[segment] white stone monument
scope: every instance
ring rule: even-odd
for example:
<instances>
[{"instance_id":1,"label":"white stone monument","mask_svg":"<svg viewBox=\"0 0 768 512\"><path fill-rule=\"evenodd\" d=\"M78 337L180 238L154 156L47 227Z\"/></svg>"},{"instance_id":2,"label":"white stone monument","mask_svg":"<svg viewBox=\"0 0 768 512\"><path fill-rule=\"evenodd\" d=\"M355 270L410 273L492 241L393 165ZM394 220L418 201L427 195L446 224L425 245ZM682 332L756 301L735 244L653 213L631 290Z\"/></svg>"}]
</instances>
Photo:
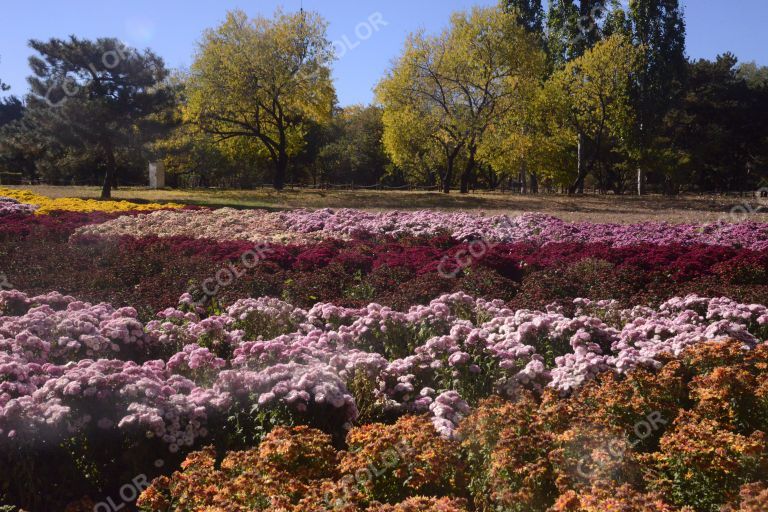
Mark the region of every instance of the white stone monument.
<instances>
[{"instance_id":1,"label":"white stone monument","mask_svg":"<svg viewBox=\"0 0 768 512\"><path fill-rule=\"evenodd\" d=\"M163 162L151 162L149 165L149 180L151 189L161 189L165 187L165 170Z\"/></svg>"}]
</instances>

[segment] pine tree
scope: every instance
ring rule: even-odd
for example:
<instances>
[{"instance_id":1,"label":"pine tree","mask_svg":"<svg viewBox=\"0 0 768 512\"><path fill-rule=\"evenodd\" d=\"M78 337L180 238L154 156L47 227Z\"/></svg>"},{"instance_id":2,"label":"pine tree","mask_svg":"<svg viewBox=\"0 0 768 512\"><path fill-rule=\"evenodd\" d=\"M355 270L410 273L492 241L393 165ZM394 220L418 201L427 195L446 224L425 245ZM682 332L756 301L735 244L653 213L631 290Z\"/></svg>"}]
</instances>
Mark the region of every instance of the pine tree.
<instances>
[{"instance_id":1,"label":"pine tree","mask_svg":"<svg viewBox=\"0 0 768 512\"><path fill-rule=\"evenodd\" d=\"M526 28L529 32L537 34L543 34L545 18L545 13L542 4L542 0L503 0L502 5L507 12L515 11L517 16L518 23Z\"/></svg>"},{"instance_id":2,"label":"pine tree","mask_svg":"<svg viewBox=\"0 0 768 512\"><path fill-rule=\"evenodd\" d=\"M566 63L581 56L603 38L601 23L608 12L608 0L550 0L547 16L547 45L555 68L560 68Z\"/></svg>"},{"instance_id":3,"label":"pine tree","mask_svg":"<svg viewBox=\"0 0 768 512\"><path fill-rule=\"evenodd\" d=\"M123 146L135 143L146 130L142 129L151 115L166 107L171 97L161 83L168 75L162 59L148 50L141 52L128 48L115 38L102 38L94 41L84 40L71 36L68 40L54 39L47 41L31 40L29 45L40 54L29 59L33 74L29 79L32 93L28 99L28 107L23 124L30 133L51 145L69 150L97 152L106 165L101 197L107 199L111 197L111 190L117 179L116 151Z\"/></svg>"}]
</instances>

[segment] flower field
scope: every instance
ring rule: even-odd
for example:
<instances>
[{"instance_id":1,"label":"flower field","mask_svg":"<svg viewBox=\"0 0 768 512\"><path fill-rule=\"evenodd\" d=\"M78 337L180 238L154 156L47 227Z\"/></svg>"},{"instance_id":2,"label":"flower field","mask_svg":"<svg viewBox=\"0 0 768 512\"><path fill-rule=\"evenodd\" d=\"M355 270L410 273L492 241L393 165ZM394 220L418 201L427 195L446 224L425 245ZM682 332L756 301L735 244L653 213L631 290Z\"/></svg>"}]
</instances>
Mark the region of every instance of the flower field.
<instances>
[{"instance_id":1,"label":"flower field","mask_svg":"<svg viewBox=\"0 0 768 512\"><path fill-rule=\"evenodd\" d=\"M172 204L140 204L45 198L21 191L0 190L0 349L0 510L281 511L443 512L448 511L768 511L768 225L754 222L702 224L619 224L567 223L545 214L528 214L512 218L430 211L373 213L356 210L212 210Z\"/></svg>"}]
</instances>

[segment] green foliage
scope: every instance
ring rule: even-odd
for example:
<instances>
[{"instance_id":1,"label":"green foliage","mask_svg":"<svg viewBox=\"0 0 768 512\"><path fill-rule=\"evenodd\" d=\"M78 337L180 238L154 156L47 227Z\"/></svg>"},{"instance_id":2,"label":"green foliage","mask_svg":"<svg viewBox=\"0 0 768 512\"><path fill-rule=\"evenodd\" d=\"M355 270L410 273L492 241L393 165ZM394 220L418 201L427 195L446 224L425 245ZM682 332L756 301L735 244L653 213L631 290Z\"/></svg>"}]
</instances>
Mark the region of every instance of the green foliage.
<instances>
[{"instance_id":1,"label":"green foliage","mask_svg":"<svg viewBox=\"0 0 768 512\"><path fill-rule=\"evenodd\" d=\"M757 189L766 185L765 179L768 162L768 87L741 71L734 55L724 53L714 61L700 60L689 64L686 90L676 107L669 112L664 122L664 134L671 150L683 155L679 164L669 168L668 172L656 177L665 191L673 193L683 190L732 190ZM756 68L754 76L761 72Z\"/></svg>"},{"instance_id":2,"label":"green foliage","mask_svg":"<svg viewBox=\"0 0 768 512\"><path fill-rule=\"evenodd\" d=\"M544 22L546 17L541 0L502 0L501 5L507 12L513 12L516 16L516 20L518 24L524 26L530 32L538 34L543 34Z\"/></svg>"},{"instance_id":3,"label":"green foliage","mask_svg":"<svg viewBox=\"0 0 768 512\"><path fill-rule=\"evenodd\" d=\"M150 51L139 52L125 46L115 38L104 38L93 41L71 37L67 40L53 39L46 41L32 40L29 45L39 54L29 59L33 74L29 79L31 90L23 118L9 128L6 143L15 151L26 155L36 163L37 170L44 174L44 168L66 167L69 162L83 162L85 167L103 172L102 198L109 198L121 167L120 154L130 148L129 154L136 155L144 142L157 134L151 116L167 106L171 97L162 85L167 73L162 59Z\"/></svg>"},{"instance_id":4,"label":"green foliage","mask_svg":"<svg viewBox=\"0 0 768 512\"><path fill-rule=\"evenodd\" d=\"M11 96L6 98L0 99L0 127L4 126L22 118L24 111L24 105L19 99L14 96Z\"/></svg>"},{"instance_id":5,"label":"green foliage","mask_svg":"<svg viewBox=\"0 0 768 512\"><path fill-rule=\"evenodd\" d=\"M224 422L215 434L216 442L223 449L241 449L259 444L267 434L277 427L293 426L297 424L297 420L291 410L286 405L278 405L266 408L253 405L249 412L242 410L235 411L226 417Z\"/></svg>"},{"instance_id":6,"label":"green foliage","mask_svg":"<svg viewBox=\"0 0 768 512\"><path fill-rule=\"evenodd\" d=\"M22 152L17 150L13 145L9 143L13 129L11 125L18 121L23 117L25 108L22 102L14 96L11 96L6 98L0 99L0 184L7 183L20 182L20 177L24 174L20 171L27 171L34 168L34 163L27 158Z\"/></svg>"},{"instance_id":7,"label":"green foliage","mask_svg":"<svg viewBox=\"0 0 768 512\"><path fill-rule=\"evenodd\" d=\"M750 89L757 90L768 87L768 67L757 65L755 61L740 63L736 71L739 79L743 79L746 82Z\"/></svg>"},{"instance_id":8,"label":"green foliage","mask_svg":"<svg viewBox=\"0 0 768 512\"><path fill-rule=\"evenodd\" d=\"M643 170L663 163L658 160L668 157L674 161L675 156L664 154L662 149L668 146L667 141L661 138L661 122L664 116L677 101L680 93L686 69L685 50L685 41L686 31L681 8L677 0L633 0L628 3L627 22L627 32L634 42L644 52L644 63L633 86L633 99L636 116L635 134L637 150L635 157Z\"/></svg>"},{"instance_id":9,"label":"green foliage","mask_svg":"<svg viewBox=\"0 0 768 512\"><path fill-rule=\"evenodd\" d=\"M608 0L555 0L550 0L547 17L547 49L552 64L555 69L561 68L566 63L581 56L603 38L601 23L608 13Z\"/></svg>"},{"instance_id":10,"label":"green foliage","mask_svg":"<svg viewBox=\"0 0 768 512\"><path fill-rule=\"evenodd\" d=\"M376 185L384 175L390 162L381 143L384 130L382 109L378 107L357 105L338 110L328 128L328 143L322 146L318 154L319 178L321 182L340 183L353 183L357 185Z\"/></svg>"}]
</instances>

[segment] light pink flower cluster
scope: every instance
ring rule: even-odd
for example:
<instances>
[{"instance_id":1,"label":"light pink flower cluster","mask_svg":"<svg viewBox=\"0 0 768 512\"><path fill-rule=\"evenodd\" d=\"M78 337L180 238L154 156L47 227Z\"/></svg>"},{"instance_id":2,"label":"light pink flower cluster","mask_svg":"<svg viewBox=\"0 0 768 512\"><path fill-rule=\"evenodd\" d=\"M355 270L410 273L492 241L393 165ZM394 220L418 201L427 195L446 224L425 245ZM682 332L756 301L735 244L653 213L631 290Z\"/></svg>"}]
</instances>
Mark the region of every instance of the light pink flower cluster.
<instances>
[{"instance_id":1,"label":"light pink flower cluster","mask_svg":"<svg viewBox=\"0 0 768 512\"><path fill-rule=\"evenodd\" d=\"M756 250L768 250L768 224L751 222L733 223L722 222L704 225L651 222L626 225L616 224L568 223L552 216L531 213L511 218L504 216L486 216L464 213L448 213L432 211L403 211L371 212L350 209L296 210L278 213L259 210L241 211L230 209L190 211L160 211L140 216L122 216L102 224L85 226L77 231L76 235L129 236L190 236L219 240L246 240L256 243L306 243L327 238L348 239L358 235L409 236L432 236L444 233L463 241L481 239L491 242L510 242L529 241L540 244L559 242L603 243L617 247L643 243L660 244L705 244L744 247Z\"/></svg>"},{"instance_id":2,"label":"light pink flower cluster","mask_svg":"<svg viewBox=\"0 0 768 512\"><path fill-rule=\"evenodd\" d=\"M433 422L437 431L443 436L449 438L453 438L457 426L465 416L469 414L470 410L469 406L456 391L447 391L436 397L429 407L434 417Z\"/></svg>"},{"instance_id":3,"label":"light pink flower cluster","mask_svg":"<svg viewBox=\"0 0 768 512\"><path fill-rule=\"evenodd\" d=\"M138 216L121 216L102 224L88 225L77 230L74 236L90 235L101 236L132 236L138 238L149 236L167 237L184 236L191 236L202 239L225 240L243 240L255 243L306 243L321 239L320 234L309 234L287 230L279 214L260 210L237 210L229 208L214 210L161 210Z\"/></svg>"},{"instance_id":4,"label":"light pink flower cluster","mask_svg":"<svg viewBox=\"0 0 768 512\"><path fill-rule=\"evenodd\" d=\"M228 370L221 373L215 387L218 391L230 394L238 400L244 410L248 410L252 407L254 399L259 407L267 407L282 402L300 412L305 412L310 408L320 409L321 414L331 414L335 411L340 413L348 426L358 416L354 398L347 388L345 382L332 367L318 363L303 364L295 362L271 365L260 371L253 371L245 369Z\"/></svg>"},{"instance_id":5,"label":"light pink flower cluster","mask_svg":"<svg viewBox=\"0 0 768 512\"><path fill-rule=\"evenodd\" d=\"M145 333L143 324L137 320L137 312L132 308L115 309L107 304L91 305L57 293L30 298L16 291L0 291L0 311L14 307L25 312L18 316L0 316L0 352L18 355L31 362L42 363L64 363L85 358L116 358L121 350L130 347L139 350L143 349L149 340Z\"/></svg>"},{"instance_id":6,"label":"light pink flower cluster","mask_svg":"<svg viewBox=\"0 0 768 512\"><path fill-rule=\"evenodd\" d=\"M29 204L23 204L14 199L2 196L0 196L0 217L17 214L30 215L34 213L38 208L38 206Z\"/></svg>"},{"instance_id":7,"label":"light pink flower cluster","mask_svg":"<svg viewBox=\"0 0 768 512\"><path fill-rule=\"evenodd\" d=\"M163 439L173 452L183 445L191 446L197 438L206 435L205 423L210 412L224 410L228 404L229 396L210 389L204 389L184 377L170 373L162 361L151 361L140 365L132 361L86 359L64 365L35 365L13 354L0 368L0 435L23 442L33 442L38 439L56 440L87 429L109 429L118 428L137 437L157 437ZM15 384L20 380L26 387Z\"/></svg>"}]
</instances>

